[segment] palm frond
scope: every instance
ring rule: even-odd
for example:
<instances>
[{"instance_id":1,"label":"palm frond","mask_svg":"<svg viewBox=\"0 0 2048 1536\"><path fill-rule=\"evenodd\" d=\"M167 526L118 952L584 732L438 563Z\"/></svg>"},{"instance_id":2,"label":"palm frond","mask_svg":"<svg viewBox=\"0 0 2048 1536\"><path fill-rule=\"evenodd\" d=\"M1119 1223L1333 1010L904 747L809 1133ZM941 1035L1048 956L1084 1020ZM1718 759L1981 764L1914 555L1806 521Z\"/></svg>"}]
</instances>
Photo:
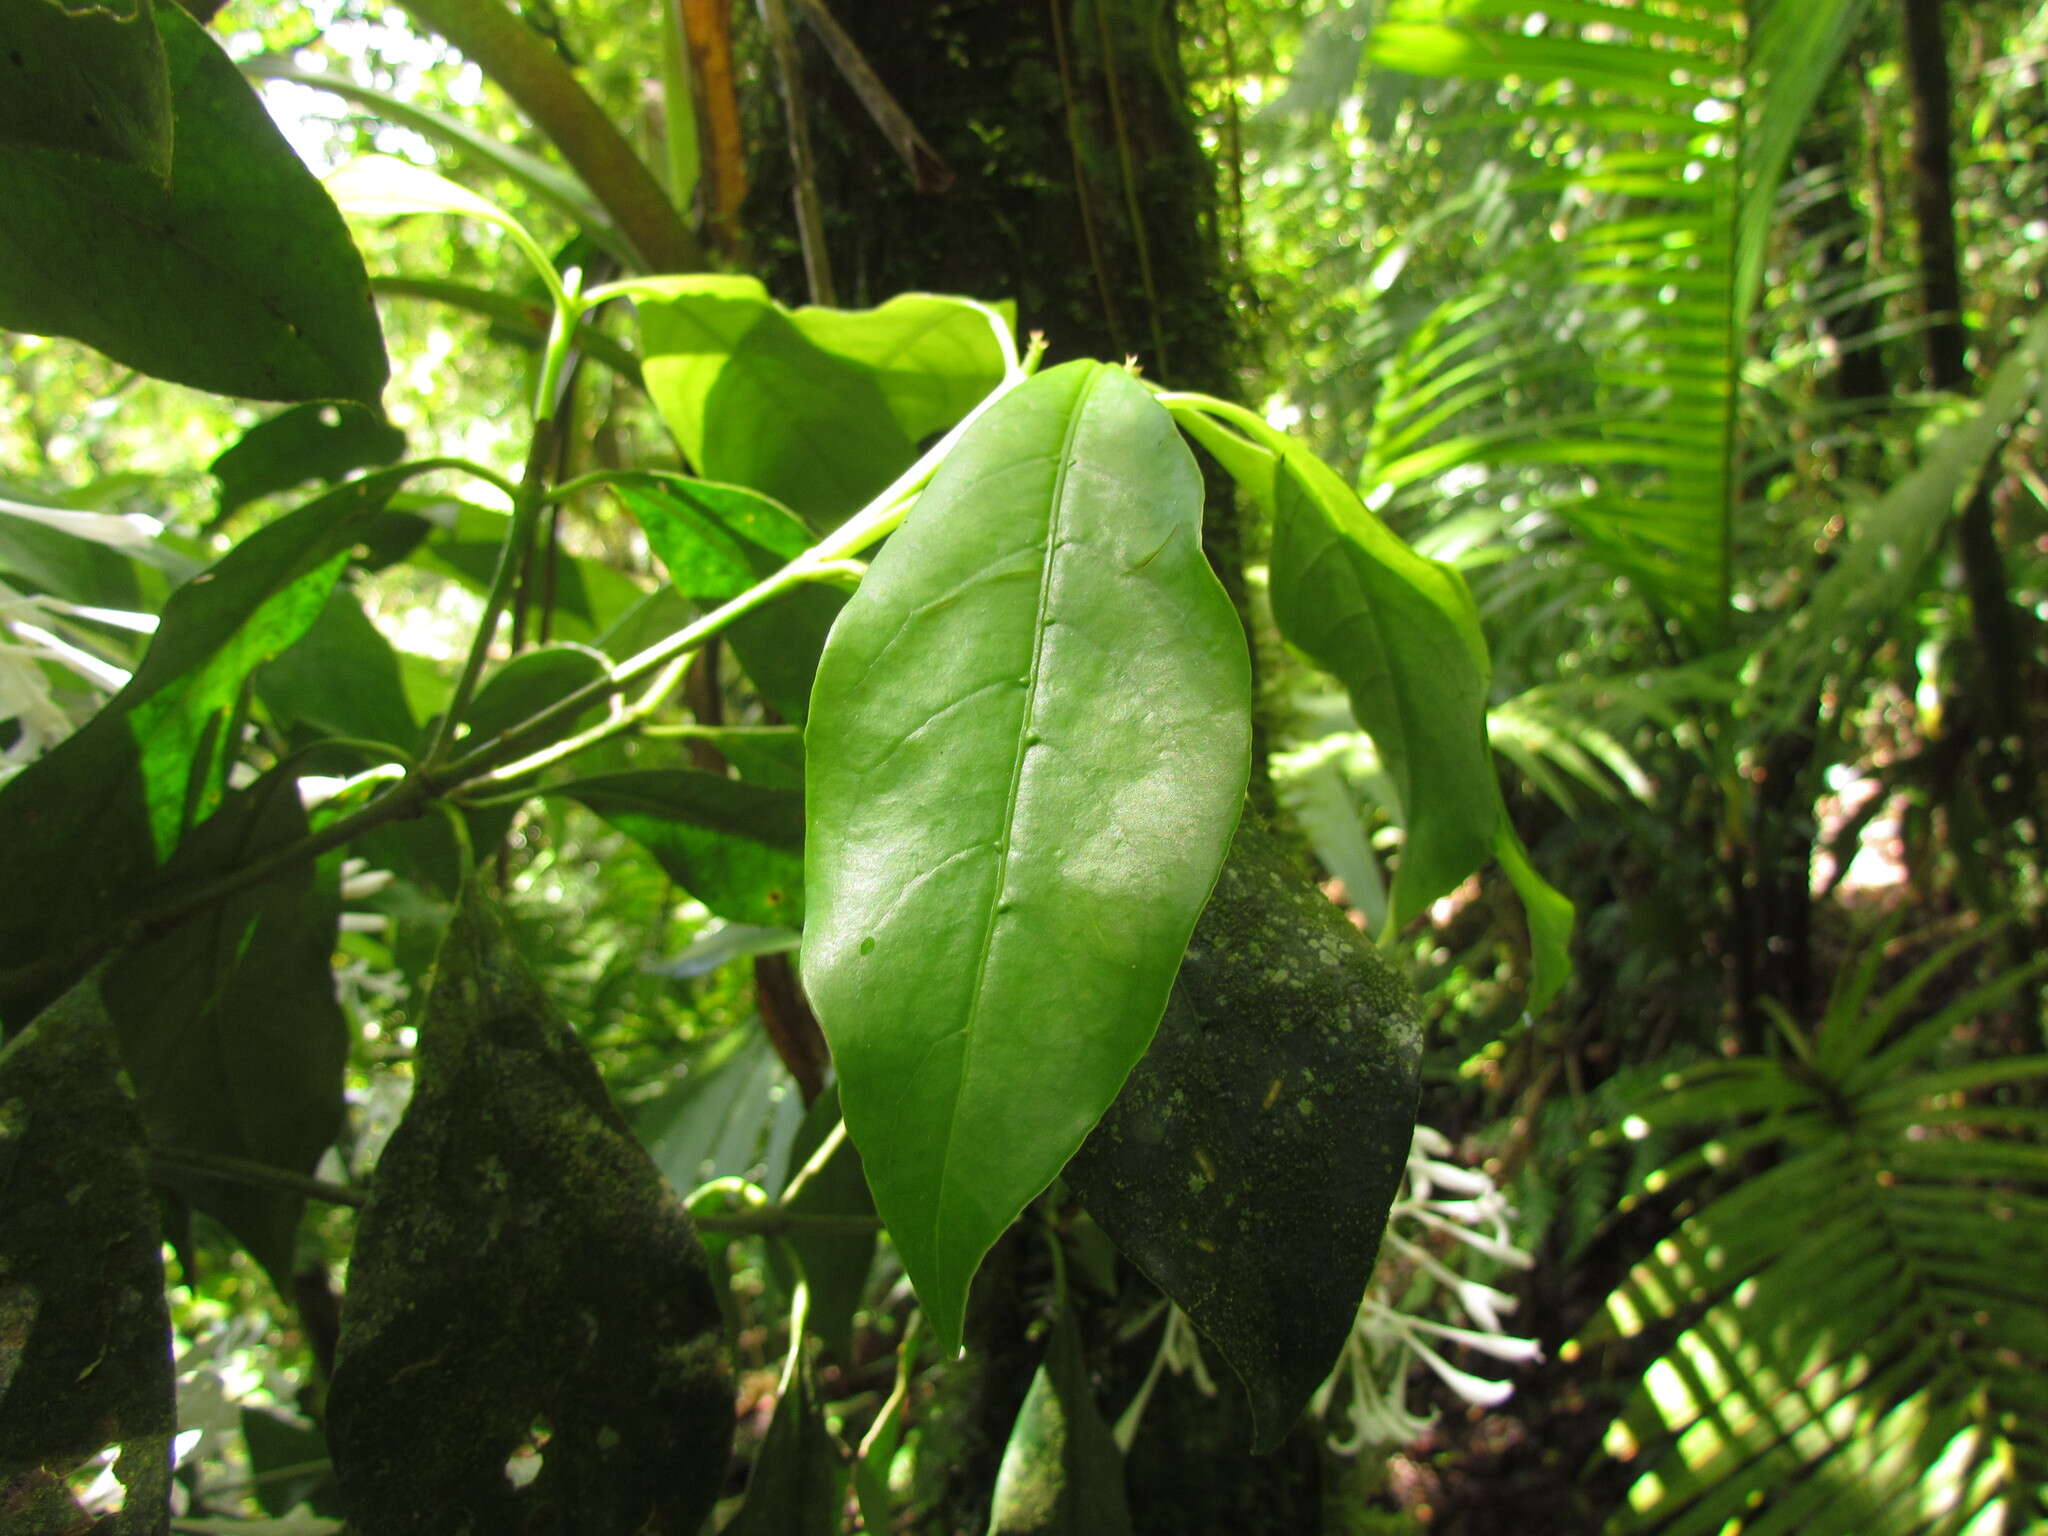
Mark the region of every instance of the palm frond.
<instances>
[{"instance_id":1,"label":"palm frond","mask_svg":"<svg viewBox=\"0 0 2048 1536\"><path fill-rule=\"evenodd\" d=\"M1363 485L1380 504L1427 493L1434 510L1464 498L1528 496L1536 467L1536 498L1700 651L1720 644L1730 595L1732 510L1737 496L1736 399L1749 313L1761 285L1764 255L1791 146L1865 0L1583 0L1540 5L1501 0L1393 0L1368 46L1375 65L1408 73L1497 80L1496 115L1520 123L1536 168L1516 182L1521 195L1550 200L1551 249L1513 253L1477 291L1457 296L1411 335L1384 382Z\"/></svg>"},{"instance_id":2,"label":"palm frond","mask_svg":"<svg viewBox=\"0 0 2048 1536\"><path fill-rule=\"evenodd\" d=\"M1642 1180L1654 1192L1735 1161L1768 1167L1691 1212L1628 1276L1585 1341L1675 1332L1607 1434L1607 1451L1636 1470L1627 1510L1610 1524L1613 1532L1907 1536L2025 1530L2048 1510L2048 1154L2048 1113L1991 1099L2001 1085L2048 1077L2048 1054L1944 1064L1972 1020L2039 973L2039 965L2014 970L1906 1026L1925 990L1952 969L1967 941L1936 954L1887 991L1876 992L1880 952L1848 967L1813 1037L1782 1019L1789 1056L1718 1063L1693 1071L1638 1109L1630 1131L1706 1135L1698 1147Z\"/></svg>"}]
</instances>

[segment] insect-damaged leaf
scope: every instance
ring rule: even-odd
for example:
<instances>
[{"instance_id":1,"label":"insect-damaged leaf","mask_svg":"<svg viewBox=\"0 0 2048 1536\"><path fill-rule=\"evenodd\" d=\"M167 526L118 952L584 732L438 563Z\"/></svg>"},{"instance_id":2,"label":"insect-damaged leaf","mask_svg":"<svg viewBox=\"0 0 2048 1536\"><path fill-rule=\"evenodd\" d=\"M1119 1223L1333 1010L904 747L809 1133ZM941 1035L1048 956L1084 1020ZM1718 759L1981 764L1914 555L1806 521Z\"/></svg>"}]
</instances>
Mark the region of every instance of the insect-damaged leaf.
<instances>
[{"instance_id":1,"label":"insect-damaged leaf","mask_svg":"<svg viewBox=\"0 0 2048 1536\"><path fill-rule=\"evenodd\" d=\"M957 1347L968 1285L990 1243L1078 1148L1151 1038L1188 935L1221 862L1249 768L1249 667L1244 634L1199 545L1200 475L1165 412L1122 369L1077 362L1038 376L1002 399L963 436L839 618L821 663L808 726L805 981L833 1051L845 1116L883 1217L945 1348Z\"/></svg>"},{"instance_id":2,"label":"insect-damaged leaf","mask_svg":"<svg viewBox=\"0 0 2048 1536\"><path fill-rule=\"evenodd\" d=\"M136 165L45 149L17 149L0 156L0 327L76 338L145 373L219 393L274 400L337 399L375 405L387 375L385 351L362 262L332 201L293 153L231 61L198 23L176 6L155 11L169 77L173 125L169 179Z\"/></svg>"},{"instance_id":3,"label":"insect-damaged leaf","mask_svg":"<svg viewBox=\"0 0 2048 1536\"><path fill-rule=\"evenodd\" d=\"M707 1260L685 1212L622 1121L580 1042L549 1005L482 898L468 890L444 940L421 1025L416 1094L380 1160L351 1260L349 1296L329 1403L329 1437L351 1526L386 1536L557 1529L587 1533L696 1532L721 1488L733 1428L732 1387ZM540 1471L515 1491L505 1465L540 1430Z\"/></svg>"},{"instance_id":4,"label":"insect-damaged leaf","mask_svg":"<svg viewBox=\"0 0 2048 1536\"><path fill-rule=\"evenodd\" d=\"M1184 1310L1242 1379L1251 1400L1256 1448L1277 1445L1335 1361L1360 1305L1409 1147L1418 1085L1421 1029L1408 987L1334 906L1296 872L1248 811L1186 953L1153 1045L1064 1175L1096 1220L1128 1258Z\"/></svg>"},{"instance_id":5,"label":"insect-damaged leaf","mask_svg":"<svg viewBox=\"0 0 2048 1536\"><path fill-rule=\"evenodd\" d=\"M110 160L144 171L161 182L171 169L172 109L164 55L150 0L112 0L104 5L71 7L54 0L16 0L0 11L0 151L26 146Z\"/></svg>"},{"instance_id":6,"label":"insect-damaged leaf","mask_svg":"<svg viewBox=\"0 0 2048 1536\"><path fill-rule=\"evenodd\" d=\"M79 1514L80 1525L113 1536L145 1536L165 1529L174 1413L169 1336L156 1207L149 1190L147 1158L135 1105L122 1084L118 1046L94 977L77 984L0 1054L0 1528L23 1531L56 1530L77 1510L58 1479L109 1444L122 1445L115 1475L127 1486L123 1513L103 1528Z\"/></svg>"}]
</instances>

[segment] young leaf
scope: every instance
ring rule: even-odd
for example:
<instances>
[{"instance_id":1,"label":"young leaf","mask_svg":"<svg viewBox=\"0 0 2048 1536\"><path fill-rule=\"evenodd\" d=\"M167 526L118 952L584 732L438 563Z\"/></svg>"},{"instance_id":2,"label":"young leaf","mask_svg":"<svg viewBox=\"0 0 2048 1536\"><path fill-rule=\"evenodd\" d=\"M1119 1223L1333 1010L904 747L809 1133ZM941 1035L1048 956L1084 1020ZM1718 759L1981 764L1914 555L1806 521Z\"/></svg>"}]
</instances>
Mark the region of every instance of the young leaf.
<instances>
[{"instance_id":1,"label":"young leaf","mask_svg":"<svg viewBox=\"0 0 2048 1536\"><path fill-rule=\"evenodd\" d=\"M57 1488L41 1490L50 1519L44 1526L22 1504L35 1468L61 1477L112 1442L123 1446L115 1473L126 1486L122 1531L141 1533L163 1530L169 1490L170 1446L175 1420L163 1268L141 1124L125 1085L115 1035L93 977L73 988L0 1053L0 1515L13 1514L21 1531L99 1529ZM58 1515L78 1515L79 1525L60 1523Z\"/></svg>"},{"instance_id":2,"label":"young leaf","mask_svg":"<svg viewBox=\"0 0 2048 1536\"><path fill-rule=\"evenodd\" d=\"M648 849L670 878L717 914L738 923L801 926L803 909L802 867L803 805L799 795L691 769L629 771L580 779L548 788L549 795L576 800Z\"/></svg>"},{"instance_id":3,"label":"young leaf","mask_svg":"<svg viewBox=\"0 0 2048 1536\"><path fill-rule=\"evenodd\" d=\"M0 153L22 146L105 159L142 170L160 182L169 177L172 160L172 109L164 53L149 0L117 0L102 6L72 8L53 0L18 0L0 13Z\"/></svg>"},{"instance_id":4,"label":"young leaf","mask_svg":"<svg viewBox=\"0 0 2048 1536\"><path fill-rule=\"evenodd\" d=\"M650 395L695 472L707 479L743 485L778 499L821 530L838 524L887 486L914 458L914 442L899 423L873 371L813 343L753 277L702 274L638 281L632 287L642 335L643 374Z\"/></svg>"},{"instance_id":5,"label":"young leaf","mask_svg":"<svg viewBox=\"0 0 2048 1536\"><path fill-rule=\"evenodd\" d=\"M168 68L175 127L168 184L138 165L29 148L0 155L0 327L74 337L145 373L219 393L275 400L352 399L374 407L388 373L384 349L362 262L335 207L272 124L248 84L198 23L176 6L156 11Z\"/></svg>"},{"instance_id":6,"label":"young leaf","mask_svg":"<svg viewBox=\"0 0 2048 1536\"><path fill-rule=\"evenodd\" d=\"M715 1295L702 1248L683 1208L631 1136L575 1034L553 1010L473 887L447 932L421 1023L416 1092L382 1156L350 1261L349 1296L328 1407L329 1438L351 1527L399 1536L469 1530L697 1531L720 1491L733 1428L731 1387ZM505 1476L506 1461L539 1427L546 1433L538 1475L515 1491Z\"/></svg>"},{"instance_id":7,"label":"young leaf","mask_svg":"<svg viewBox=\"0 0 2048 1536\"><path fill-rule=\"evenodd\" d=\"M252 500L291 489L313 479L334 483L356 468L393 463L404 453L405 433L374 411L348 404L311 403L290 407L253 427L213 460L208 469L220 486L215 519L223 519Z\"/></svg>"},{"instance_id":8,"label":"young leaf","mask_svg":"<svg viewBox=\"0 0 2048 1536\"><path fill-rule=\"evenodd\" d=\"M1004 1452L994 1490L988 1536L1127 1536L1134 1530L1125 1497L1123 1460L1111 1431L1096 1407L1071 1310L1064 1296L1045 1359L1034 1376Z\"/></svg>"},{"instance_id":9,"label":"young leaf","mask_svg":"<svg viewBox=\"0 0 2048 1536\"><path fill-rule=\"evenodd\" d=\"M1255 1450L1277 1446L1335 1362L1355 1319L1408 1153L1418 1086L1422 1032L1409 988L1334 905L1300 875L1248 810L1185 956L1160 1031L1108 1113L1064 1172L1067 1181L1117 1247L1185 1312L1241 1378L1251 1401Z\"/></svg>"},{"instance_id":10,"label":"young leaf","mask_svg":"<svg viewBox=\"0 0 2048 1536\"><path fill-rule=\"evenodd\" d=\"M1168 417L1125 371L1077 362L1040 375L1007 396L965 434L839 618L820 666L808 730L805 982L832 1047L846 1117L881 1211L944 1346L958 1347L967 1287L989 1244L1078 1148L1152 1037L1188 936L1221 863L1249 770L1249 668L1245 637L1199 546L1200 475Z\"/></svg>"}]
</instances>

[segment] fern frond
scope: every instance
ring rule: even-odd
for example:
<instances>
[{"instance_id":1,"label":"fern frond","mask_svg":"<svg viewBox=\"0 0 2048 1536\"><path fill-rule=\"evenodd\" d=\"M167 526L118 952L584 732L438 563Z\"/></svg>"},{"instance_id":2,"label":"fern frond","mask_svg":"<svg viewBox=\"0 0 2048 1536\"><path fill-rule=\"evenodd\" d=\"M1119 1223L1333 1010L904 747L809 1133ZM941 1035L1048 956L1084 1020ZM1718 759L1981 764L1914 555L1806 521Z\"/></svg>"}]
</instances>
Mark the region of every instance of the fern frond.
<instances>
[{"instance_id":1,"label":"fern frond","mask_svg":"<svg viewBox=\"0 0 2048 1536\"><path fill-rule=\"evenodd\" d=\"M1876 952L1846 970L1814 1039L1786 1059L1719 1062L1684 1075L1636 1113L1660 1131L1707 1130L1712 1139L1643 1181L1660 1191L1708 1166L1764 1161L1770 1166L1687 1215L1615 1292L1588 1340L1677 1328L1608 1432L1607 1453L1640 1469L1613 1532L1895 1536L2024 1529L2048 1513L2048 1390L2048 1113L1980 1097L2006 1084L2048 1077L2048 1054L1943 1064L1958 1028L2032 979L2044 966L2018 968L1907 1027L1900 1022L1960 951L1951 945L1875 996Z\"/></svg>"}]
</instances>

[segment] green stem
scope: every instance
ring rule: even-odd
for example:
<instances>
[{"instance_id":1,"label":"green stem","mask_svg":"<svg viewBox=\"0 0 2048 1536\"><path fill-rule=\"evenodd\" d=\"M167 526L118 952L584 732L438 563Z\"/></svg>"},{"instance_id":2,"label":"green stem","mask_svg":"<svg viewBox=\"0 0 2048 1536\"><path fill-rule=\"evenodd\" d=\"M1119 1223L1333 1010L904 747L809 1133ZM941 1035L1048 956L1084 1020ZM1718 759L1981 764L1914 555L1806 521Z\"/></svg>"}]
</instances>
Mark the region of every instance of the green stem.
<instances>
[{"instance_id":1,"label":"green stem","mask_svg":"<svg viewBox=\"0 0 2048 1536\"><path fill-rule=\"evenodd\" d=\"M326 1203L359 1208L366 1203L367 1193L355 1187L331 1183L286 1169L243 1158L183 1148L153 1148L151 1155L153 1165L161 1171L202 1175L244 1185L293 1193Z\"/></svg>"}]
</instances>

